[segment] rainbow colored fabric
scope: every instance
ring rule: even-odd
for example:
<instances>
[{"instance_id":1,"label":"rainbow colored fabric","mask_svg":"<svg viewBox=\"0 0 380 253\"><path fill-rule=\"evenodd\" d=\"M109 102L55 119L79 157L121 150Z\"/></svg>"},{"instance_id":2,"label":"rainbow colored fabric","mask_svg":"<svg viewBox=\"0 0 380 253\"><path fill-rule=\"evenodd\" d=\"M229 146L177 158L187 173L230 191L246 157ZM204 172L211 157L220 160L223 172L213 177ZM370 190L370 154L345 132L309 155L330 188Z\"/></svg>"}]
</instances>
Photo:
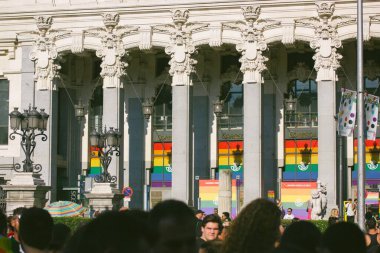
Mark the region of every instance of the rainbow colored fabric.
<instances>
[{"instance_id":1,"label":"rainbow colored fabric","mask_svg":"<svg viewBox=\"0 0 380 253\"><path fill-rule=\"evenodd\" d=\"M366 145L365 151L366 175L366 183L369 184L380 184L380 165L378 164L380 161L380 139L377 139L373 141L371 140L366 140L365 143L365 147ZM353 184L356 185L357 183L358 170L357 159L358 142L356 138L354 141L354 171L352 172L352 176Z\"/></svg>"},{"instance_id":2,"label":"rainbow colored fabric","mask_svg":"<svg viewBox=\"0 0 380 253\"><path fill-rule=\"evenodd\" d=\"M318 140L285 140L285 168L283 174L283 181L316 181L318 177Z\"/></svg>"},{"instance_id":3,"label":"rainbow colored fabric","mask_svg":"<svg viewBox=\"0 0 380 253\"><path fill-rule=\"evenodd\" d=\"M368 205L372 205L379 206L379 192L368 192L366 193L365 204Z\"/></svg>"},{"instance_id":4,"label":"rainbow colored fabric","mask_svg":"<svg viewBox=\"0 0 380 253\"><path fill-rule=\"evenodd\" d=\"M153 145L153 170L151 174L151 187L171 187L172 183L172 171L171 162L172 146L172 142L155 142Z\"/></svg>"},{"instance_id":5,"label":"rainbow colored fabric","mask_svg":"<svg viewBox=\"0 0 380 253\"><path fill-rule=\"evenodd\" d=\"M91 151L90 158L90 167L88 175L89 176L93 177L97 175L101 174L102 170L101 163L99 156L99 148L94 146L90 146L90 153Z\"/></svg>"},{"instance_id":6,"label":"rainbow colored fabric","mask_svg":"<svg viewBox=\"0 0 380 253\"><path fill-rule=\"evenodd\" d=\"M52 217L72 217L80 215L85 211L85 208L81 205L68 201L57 201L59 202L54 202L47 205L44 209L48 211Z\"/></svg>"},{"instance_id":7,"label":"rainbow colored fabric","mask_svg":"<svg viewBox=\"0 0 380 253\"><path fill-rule=\"evenodd\" d=\"M220 141L218 144L218 152L219 158L218 162L219 166L219 170L228 169L232 171L232 178L236 180L236 176L239 176L241 181L243 178L243 141Z\"/></svg>"},{"instance_id":8,"label":"rainbow colored fabric","mask_svg":"<svg viewBox=\"0 0 380 253\"><path fill-rule=\"evenodd\" d=\"M281 182L281 200L285 211L288 208L292 208L294 216L300 219L306 220L309 219L307 210L308 202L311 197L311 192L313 189L317 189L317 182Z\"/></svg>"},{"instance_id":9,"label":"rainbow colored fabric","mask_svg":"<svg viewBox=\"0 0 380 253\"><path fill-rule=\"evenodd\" d=\"M219 185L219 180L199 180L199 196L201 200L201 208L199 209L203 210L206 214L212 214L214 209L214 208L218 208ZM237 193L236 180L232 180L232 211L231 215L232 217L236 217L237 211Z\"/></svg>"}]
</instances>

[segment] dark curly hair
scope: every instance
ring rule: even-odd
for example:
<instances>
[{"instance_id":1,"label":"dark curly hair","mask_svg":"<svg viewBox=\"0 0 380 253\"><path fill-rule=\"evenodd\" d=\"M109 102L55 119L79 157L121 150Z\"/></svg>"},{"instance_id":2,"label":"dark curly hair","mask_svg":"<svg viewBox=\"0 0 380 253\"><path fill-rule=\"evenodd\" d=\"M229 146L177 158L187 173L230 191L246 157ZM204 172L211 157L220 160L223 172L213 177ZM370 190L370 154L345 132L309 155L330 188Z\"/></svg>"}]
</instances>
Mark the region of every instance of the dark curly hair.
<instances>
[{"instance_id":1,"label":"dark curly hair","mask_svg":"<svg viewBox=\"0 0 380 253\"><path fill-rule=\"evenodd\" d=\"M265 199L256 199L247 205L240 213L234 221L222 249L222 253L264 253L271 252L274 248L275 242L279 239L280 235L279 227L281 220L280 221L281 212L275 204Z\"/></svg>"}]
</instances>

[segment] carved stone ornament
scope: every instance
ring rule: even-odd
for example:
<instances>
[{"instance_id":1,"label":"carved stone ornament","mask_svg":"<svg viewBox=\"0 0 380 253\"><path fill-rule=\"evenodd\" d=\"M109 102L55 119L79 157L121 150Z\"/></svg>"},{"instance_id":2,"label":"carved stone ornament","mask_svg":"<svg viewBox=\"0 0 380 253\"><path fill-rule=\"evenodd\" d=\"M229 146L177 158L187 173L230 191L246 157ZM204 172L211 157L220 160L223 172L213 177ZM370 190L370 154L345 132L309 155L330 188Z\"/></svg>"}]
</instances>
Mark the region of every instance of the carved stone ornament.
<instances>
[{"instance_id":1,"label":"carved stone ornament","mask_svg":"<svg viewBox=\"0 0 380 253\"><path fill-rule=\"evenodd\" d=\"M314 67L318 72L317 77L317 81L336 81L337 77L335 72L340 66L340 60L342 59L342 55L337 52L337 48L341 48L342 44L337 31L338 27L343 26L350 23L355 22L355 18L344 16L333 16L335 8L335 3L330 1L317 1L316 4L318 15L318 17L314 17L296 20L296 24L299 25L311 26L314 30L315 35L313 40L310 43L310 47L315 50L315 54L312 58L316 61Z\"/></svg>"},{"instance_id":2,"label":"carved stone ornament","mask_svg":"<svg viewBox=\"0 0 380 253\"><path fill-rule=\"evenodd\" d=\"M311 201L310 199L312 211L311 212L311 219L314 220L320 220L324 218L326 214L327 206L327 186L320 181L318 180L317 182L318 188L314 190L312 190L311 195Z\"/></svg>"},{"instance_id":3,"label":"carved stone ornament","mask_svg":"<svg viewBox=\"0 0 380 253\"><path fill-rule=\"evenodd\" d=\"M170 35L170 44L165 49L166 54L170 55L171 59L169 62L170 68L169 73L172 77L172 85L192 85L190 79L190 74L195 71L194 65L198 62L190 57L197 51L192 41L192 33L205 28L209 25L196 22L188 22L189 12L188 10L175 9L177 10L172 11L172 16L173 24L161 25L154 26L154 31L169 33Z\"/></svg>"},{"instance_id":4,"label":"carved stone ornament","mask_svg":"<svg viewBox=\"0 0 380 253\"><path fill-rule=\"evenodd\" d=\"M92 28L85 31L86 36L101 37L102 47L96 51L96 56L102 59L101 67L102 69L100 74L103 78L103 83L104 87L113 88L122 88L122 84L120 80L121 77L126 74L125 68L129 65L123 61L123 57L127 56L128 54L124 48L122 39L127 35L137 31L139 27L125 26L118 26L120 18L118 13L109 12L102 14L104 27Z\"/></svg>"},{"instance_id":5,"label":"carved stone ornament","mask_svg":"<svg viewBox=\"0 0 380 253\"><path fill-rule=\"evenodd\" d=\"M237 51L241 52L243 56L238 60L242 63L240 69L244 74L243 83L263 83L261 75L262 71L266 69L265 62L269 59L261 54L267 49L267 45L264 39L263 31L271 27L280 25L280 22L272 20L268 20L258 19L260 14L260 6L250 6L242 7L242 9L245 21L223 23L223 26L230 29L240 31L242 40L236 47Z\"/></svg>"},{"instance_id":6,"label":"carved stone ornament","mask_svg":"<svg viewBox=\"0 0 380 253\"><path fill-rule=\"evenodd\" d=\"M373 81L377 79L380 75L380 68L374 60L368 60L365 62L364 69L364 76L368 78L369 80Z\"/></svg>"},{"instance_id":7,"label":"carved stone ornament","mask_svg":"<svg viewBox=\"0 0 380 253\"><path fill-rule=\"evenodd\" d=\"M18 33L18 36L24 36L29 38L32 37L34 41L32 49L29 55L30 59L35 62L35 72L36 86L38 90L45 90L56 89L55 85L53 85L53 79L57 77L60 66L56 64L56 60L58 55L55 45L55 41L60 38L70 34L72 31L62 30L55 30L51 29L52 23L53 22L52 17L48 16L35 16L36 23L38 30L36 31L30 31Z\"/></svg>"},{"instance_id":8,"label":"carved stone ornament","mask_svg":"<svg viewBox=\"0 0 380 253\"><path fill-rule=\"evenodd\" d=\"M314 75L311 76L312 70L303 62L298 62L297 64L292 71L288 72L288 79L289 81L294 80L298 80L302 82L304 82L311 78L315 79L314 78Z\"/></svg>"}]
</instances>

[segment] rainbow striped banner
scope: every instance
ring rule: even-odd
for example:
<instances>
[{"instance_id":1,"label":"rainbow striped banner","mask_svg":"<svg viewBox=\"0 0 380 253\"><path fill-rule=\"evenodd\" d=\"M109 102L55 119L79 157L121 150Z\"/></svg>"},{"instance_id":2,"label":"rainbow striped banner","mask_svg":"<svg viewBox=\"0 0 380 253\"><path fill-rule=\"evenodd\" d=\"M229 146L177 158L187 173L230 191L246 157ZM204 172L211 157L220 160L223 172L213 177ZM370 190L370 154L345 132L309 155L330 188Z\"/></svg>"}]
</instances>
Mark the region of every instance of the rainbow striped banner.
<instances>
[{"instance_id":1,"label":"rainbow striped banner","mask_svg":"<svg viewBox=\"0 0 380 253\"><path fill-rule=\"evenodd\" d=\"M318 140L285 140L285 168L283 174L283 181L316 181L318 177Z\"/></svg>"},{"instance_id":2,"label":"rainbow striped banner","mask_svg":"<svg viewBox=\"0 0 380 253\"><path fill-rule=\"evenodd\" d=\"M99 152L100 148L95 146L90 146L91 157L90 160L90 167L88 176L93 177L97 175L101 174L102 170L100 156L99 157Z\"/></svg>"},{"instance_id":3,"label":"rainbow striped banner","mask_svg":"<svg viewBox=\"0 0 380 253\"><path fill-rule=\"evenodd\" d=\"M219 166L219 170L227 169L232 171L232 178L236 180L236 176L239 176L241 181L243 178L243 141L222 141L218 142L218 155L219 159L218 161Z\"/></svg>"},{"instance_id":4,"label":"rainbow striped banner","mask_svg":"<svg viewBox=\"0 0 380 253\"><path fill-rule=\"evenodd\" d=\"M200 209L204 211L206 214L212 214L214 209L214 208L218 208L219 183L219 180L199 180L199 197L201 200L201 207ZM233 218L236 217L237 213L237 193L236 180L232 179L232 211L231 215Z\"/></svg>"},{"instance_id":5,"label":"rainbow striped banner","mask_svg":"<svg viewBox=\"0 0 380 253\"><path fill-rule=\"evenodd\" d=\"M151 187L171 187L172 183L172 171L171 162L172 146L172 142L155 142L153 145L153 170L151 174Z\"/></svg>"},{"instance_id":6,"label":"rainbow striped banner","mask_svg":"<svg viewBox=\"0 0 380 253\"><path fill-rule=\"evenodd\" d=\"M379 206L379 192L366 192L365 205L372 205Z\"/></svg>"},{"instance_id":7,"label":"rainbow striped banner","mask_svg":"<svg viewBox=\"0 0 380 253\"><path fill-rule=\"evenodd\" d=\"M285 210L292 207L294 216L300 219L306 220L310 219L309 215L307 211L308 202L311 198L311 191L317 188L317 182L281 182L281 199L283 206Z\"/></svg>"},{"instance_id":8,"label":"rainbow striped banner","mask_svg":"<svg viewBox=\"0 0 380 253\"><path fill-rule=\"evenodd\" d=\"M365 149L366 175L366 180L367 184L380 184L380 165L378 164L380 161L380 139L375 139L377 140L366 140L365 143L366 148ZM352 172L352 176L353 184L356 185L357 183L358 169L357 160L357 156L358 142L356 138L354 141L354 171Z\"/></svg>"}]
</instances>

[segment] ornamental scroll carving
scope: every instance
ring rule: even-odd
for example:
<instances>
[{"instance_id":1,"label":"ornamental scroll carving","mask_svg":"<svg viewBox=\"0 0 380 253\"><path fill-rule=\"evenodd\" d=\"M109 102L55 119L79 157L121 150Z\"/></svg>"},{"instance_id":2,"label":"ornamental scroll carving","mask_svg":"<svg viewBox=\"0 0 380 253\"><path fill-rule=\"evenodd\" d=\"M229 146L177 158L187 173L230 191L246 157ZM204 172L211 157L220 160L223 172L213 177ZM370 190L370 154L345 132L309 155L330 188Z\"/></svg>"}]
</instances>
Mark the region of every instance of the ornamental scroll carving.
<instances>
[{"instance_id":1,"label":"ornamental scroll carving","mask_svg":"<svg viewBox=\"0 0 380 253\"><path fill-rule=\"evenodd\" d=\"M192 41L192 33L200 30L206 28L208 24L193 22L188 22L189 14L188 10L175 9L177 10L172 11L172 16L173 24L161 25L154 26L154 31L162 32L170 34L170 44L165 49L166 54L170 55L171 59L169 62L170 68L169 73L172 77L172 86L181 85L191 85L190 74L195 71L194 65L198 62L190 56L196 52L196 49Z\"/></svg>"},{"instance_id":2,"label":"ornamental scroll carving","mask_svg":"<svg viewBox=\"0 0 380 253\"><path fill-rule=\"evenodd\" d=\"M18 34L21 38L24 36L28 38L32 37L34 41L32 49L29 55L30 59L35 62L35 70L36 88L39 90L46 90L57 89L53 83L53 79L58 76L58 72L60 68L56 61L58 55L55 44L56 40L70 34L71 32L67 30L57 30L51 29L52 24L53 20L51 16L35 16L36 23L38 30L36 31L32 31L22 32Z\"/></svg>"},{"instance_id":3,"label":"ornamental scroll carving","mask_svg":"<svg viewBox=\"0 0 380 253\"><path fill-rule=\"evenodd\" d=\"M223 23L223 27L242 32L241 33L241 43L237 44L236 49L243 54L242 55L239 61L241 62L241 70L244 74L244 83L253 83L262 82L261 72L266 69L265 62L269 59L261 54L268 48L263 35L264 30L280 25L280 22L271 20L258 19L261 11L260 6L253 5L251 6L242 7L242 9L245 21L240 21Z\"/></svg>"},{"instance_id":4,"label":"ornamental scroll carving","mask_svg":"<svg viewBox=\"0 0 380 253\"><path fill-rule=\"evenodd\" d=\"M342 26L355 22L356 19L346 16L333 16L335 9L335 3L328 1L324 2L316 2L318 17L314 17L296 20L297 25L311 26L314 30L315 35L313 39L310 43L310 47L315 50L315 55L312 57L315 61L314 67L318 72L317 77L317 81L324 81L337 80L335 72L340 66L340 60L342 59L342 55L337 52L337 49L341 47L342 45L337 29Z\"/></svg>"},{"instance_id":5,"label":"ornamental scroll carving","mask_svg":"<svg viewBox=\"0 0 380 253\"><path fill-rule=\"evenodd\" d=\"M129 54L124 49L122 40L125 36L137 31L139 27L125 26L118 26L120 18L118 13L109 12L102 14L104 27L92 28L85 31L85 36L91 36L100 37L102 47L96 51L96 56L102 59L101 68L102 69L100 74L104 80L104 87L111 88L122 88L122 84L120 80L121 77L126 74L125 68L129 65L122 59Z\"/></svg>"}]
</instances>

